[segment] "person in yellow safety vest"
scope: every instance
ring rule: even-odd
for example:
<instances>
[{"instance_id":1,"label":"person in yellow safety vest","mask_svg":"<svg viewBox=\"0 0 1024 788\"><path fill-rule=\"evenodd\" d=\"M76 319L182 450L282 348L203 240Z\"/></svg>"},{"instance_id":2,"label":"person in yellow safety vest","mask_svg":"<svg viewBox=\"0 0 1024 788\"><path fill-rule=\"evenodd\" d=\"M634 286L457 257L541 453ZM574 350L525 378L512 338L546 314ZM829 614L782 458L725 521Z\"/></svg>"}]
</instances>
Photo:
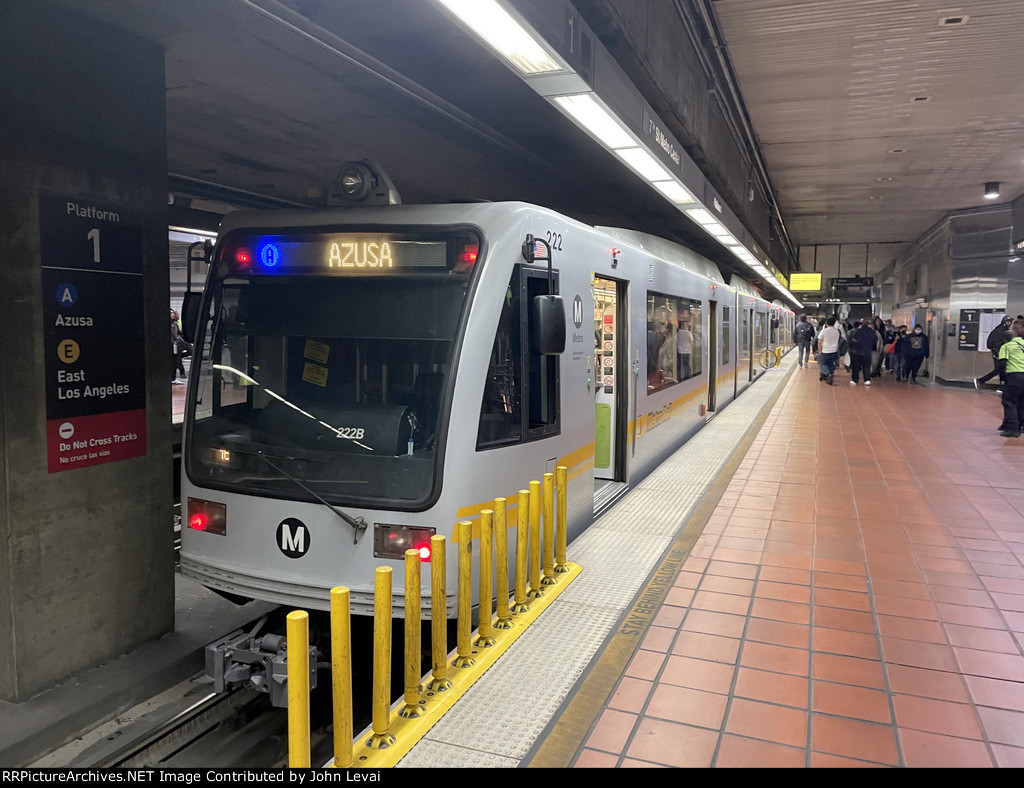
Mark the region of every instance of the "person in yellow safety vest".
<instances>
[{"instance_id":1,"label":"person in yellow safety vest","mask_svg":"<svg viewBox=\"0 0 1024 788\"><path fill-rule=\"evenodd\" d=\"M1024 413L1024 321L1014 320L1009 328L1014 336L1000 347L997 361L999 366L1005 370L1005 382L1002 398L1004 413L1001 436L1013 438L1020 437L1021 431L1021 418Z\"/></svg>"}]
</instances>

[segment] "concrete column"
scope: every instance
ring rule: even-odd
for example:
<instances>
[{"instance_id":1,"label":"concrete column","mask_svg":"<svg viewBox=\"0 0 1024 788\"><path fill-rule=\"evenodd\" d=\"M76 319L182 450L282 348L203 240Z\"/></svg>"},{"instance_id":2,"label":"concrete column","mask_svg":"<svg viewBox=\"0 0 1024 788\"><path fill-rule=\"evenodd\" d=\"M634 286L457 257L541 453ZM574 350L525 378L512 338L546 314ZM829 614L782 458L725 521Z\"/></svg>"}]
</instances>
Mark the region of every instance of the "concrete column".
<instances>
[{"instance_id":1,"label":"concrete column","mask_svg":"<svg viewBox=\"0 0 1024 788\"><path fill-rule=\"evenodd\" d=\"M173 629L172 490L164 56L160 48L44 0L4 0L0 5L0 527L0 699L17 701L43 690L74 673L118 655Z\"/></svg>"}]
</instances>

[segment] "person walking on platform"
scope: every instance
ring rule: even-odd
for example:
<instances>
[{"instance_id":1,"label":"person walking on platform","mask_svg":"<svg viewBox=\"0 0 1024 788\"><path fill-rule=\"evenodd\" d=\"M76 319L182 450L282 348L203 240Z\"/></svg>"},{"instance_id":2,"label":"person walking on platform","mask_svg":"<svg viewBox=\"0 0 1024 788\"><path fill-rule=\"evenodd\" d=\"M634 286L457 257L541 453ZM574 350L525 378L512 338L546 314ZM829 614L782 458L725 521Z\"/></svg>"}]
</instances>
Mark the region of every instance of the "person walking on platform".
<instances>
[{"instance_id":1,"label":"person walking on platform","mask_svg":"<svg viewBox=\"0 0 1024 788\"><path fill-rule=\"evenodd\" d=\"M897 331L895 355L895 360L896 380L899 382L907 379L906 349L908 340L907 329L906 325L900 325Z\"/></svg>"},{"instance_id":2,"label":"person walking on platform","mask_svg":"<svg viewBox=\"0 0 1024 788\"><path fill-rule=\"evenodd\" d=\"M819 333L817 345L819 365L820 366L819 381L824 381L832 385L839 358L840 342L844 339L839 329L836 325L837 319L833 316L828 318L825 328Z\"/></svg>"},{"instance_id":3,"label":"person walking on platform","mask_svg":"<svg viewBox=\"0 0 1024 788\"><path fill-rule=\"evenodd\" d=\"M172 348L172 384L178 385L182 385L186 375L182 361L181 353L183 340L180 331L179 318L178 313L172 309L170 311L171 332Z\"/></svg>"},{"instance_id":4,"label":"person walking on platform","mask_svg":"<svg viewBox=\"0 0 1024 788\"><path fill-rule=\"evenodd\" d=\"M898 332L891 318L885 321L883 333L883 341L886 348L895 343L898 338ZM890 375L894 373L896 357L895 351L884 353L884 366Z\"/></svg>"},{"instance_id":5,"label":"person walking on platform","mask_svg":"<svg viewBox=\"0 0 1024 788\"><path fill-rule=\"evenodd\" d=\"M872 323L868 324L876 334L876 349L872 354L871 377L874 378L880 377L881 373L881 367L884 355L885 341L884 343L885 328L884 324L880 317L876 316Z\"/></svg>"},{"instance_id":6,"label":"person walking on platform","mask_svg":"<svg viewBox=\"0 0 1024 788\"><path fill-rule=\"evenodd\" d=\"M913 332L905 339L904 358L906 366L905 375L912 383L916 383L918 372L923 361L930 357L929 338L923 334L923 328L919 325L914 327Z\"/></svg>"},{"instance_id":7,"label":"person walking on platform","mask_svg":"<svg viewBox=\"0 0 1024 788\"><path fill-rule=\"evenodd\" d=\"M849 384L856 386L858 382L858 377L862 375L865 386L870 386L872 354L877 349L877 335L869 322L855 321L853 329L848 336L851 372L852 378Z\"/></svg>"},{"instance_id":8,"label":"person walking on platform","mask_svg":"<svg viewBox=\"0 0 1024 788\"><path fill-rule=\"evenodd\" d=\"M1012 338L1000 347L997 364L1004 378L1002 402L1004 412L1001 436L1015 438L1021 435L1022 419L1024 415L1024 320L1012 320L1010 329Z\"/></svg>"},{"instance_id":9,"label":"person walking on platform","mask_svg":"<svg viewBox=\"0 0 1024 788\"><path fill-rule=\"evenodd\" d=\"M1001 347L1013 337L1011 326L1012 320L1011 316L1005 315L999 325L988 334L986 345L992 355L994 370L981 377L974 380L974 386L978 390L992 378L998 375L1000 382L1000 392L1004 387L1004 373L1000 371L998 360Z\"/></svg>"},{"instance_id":10,"label":"person walking on platform","mask_svg":"<svg viewBox=\"0 0 1024 788\"><path fill-rule=\"evenodd\" d=\"M807 320L807 316L803 313L793 330L792 339L798 350L798 366L803 367L809 364L810 348L815 334L813 326Z\"/></svg>"}]
</instances>

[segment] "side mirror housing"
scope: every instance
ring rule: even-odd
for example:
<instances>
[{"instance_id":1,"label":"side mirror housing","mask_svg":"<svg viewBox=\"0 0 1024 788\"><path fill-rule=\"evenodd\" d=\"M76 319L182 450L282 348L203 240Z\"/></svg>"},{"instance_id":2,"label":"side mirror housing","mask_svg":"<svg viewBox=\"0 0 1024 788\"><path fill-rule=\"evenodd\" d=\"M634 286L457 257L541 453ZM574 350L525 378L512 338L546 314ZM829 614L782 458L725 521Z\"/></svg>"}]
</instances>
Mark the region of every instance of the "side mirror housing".
<instances>
[{"instance_id":1,"label":"side mirror housing","mask_svg":"<svg viewBox=\"0 0 1024 788\"><path fill-rule=\"evenodd\" d=\"M543 355L558 355L565 351L566 337L565 308L563 299L556 295L537 295L532 299L530 332L533 339L532 343L534 351Z\"/></svg>"}]
</instances>

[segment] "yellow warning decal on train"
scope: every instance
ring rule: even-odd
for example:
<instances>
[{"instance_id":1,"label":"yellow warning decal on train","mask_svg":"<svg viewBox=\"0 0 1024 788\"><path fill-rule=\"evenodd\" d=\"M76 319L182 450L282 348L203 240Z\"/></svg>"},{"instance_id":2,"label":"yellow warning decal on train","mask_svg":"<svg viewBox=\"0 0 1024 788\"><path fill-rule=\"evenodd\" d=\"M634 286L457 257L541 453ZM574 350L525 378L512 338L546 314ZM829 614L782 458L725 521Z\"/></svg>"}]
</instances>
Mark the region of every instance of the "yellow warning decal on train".
<instances>
[{"instance_id":1,"label":"yellow warning decal on train","mask_svg":"<svg viewBox=\"0 0 1024 788\"><path fill-rule=\"evenodd\" d=\"M329 368L306 362L303 368L302 380L321 387L326 387Z\"/></svg>"},{"instance_id":2,"label":"yellow warning decal on train","mask_svg":"<svg viewBox=\"0 0 1024 788\"><path fill-rule=\"evenodd\" d=\"M303 355L306 359L323 364L327 363L330 349L329 345L310 339L306 339Z\"/></svg>"}]
</instances>

